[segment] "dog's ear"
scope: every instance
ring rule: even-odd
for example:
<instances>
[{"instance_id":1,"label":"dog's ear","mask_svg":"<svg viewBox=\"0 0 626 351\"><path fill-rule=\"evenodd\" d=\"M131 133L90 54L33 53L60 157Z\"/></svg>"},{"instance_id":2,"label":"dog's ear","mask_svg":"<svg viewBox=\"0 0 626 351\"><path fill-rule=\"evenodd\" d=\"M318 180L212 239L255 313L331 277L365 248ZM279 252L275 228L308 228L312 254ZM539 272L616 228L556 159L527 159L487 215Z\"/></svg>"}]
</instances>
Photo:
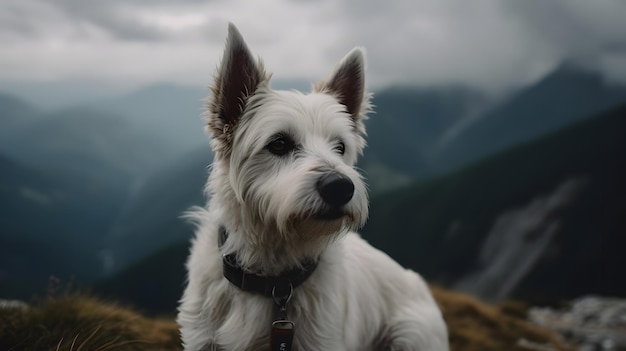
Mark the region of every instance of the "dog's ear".
<instances>
[{"instance_id":1,"label":"dog's ear","mask_svg":"<svg viewBox=\"0 0 626 351\"><path fill-rule=\"evenodd\" d=\"M350 114L357 124L364 118L369 109L369 105L370 95L365 92L365 82L364 71L365 67L363 49L357 47L346 55L335 68L329 79L318 83L314 86L314 91L329 93L337 97L340 103L346 106L346 111Z\"/></svg>"},{"instance_id":2,"label":"dog's ear","mask_svg":"<svg viewBox=\"0 0 626 351\"><path fill-rule=\"evenodd\" d=\"M253 95L261 83L268 80L261 61L254 59L237 28L229 22L228 33L225 51L212 89L212 96L208 103L209 115L208 126L214 138L228 141L244 110L248 98Z\"/></svg>"}]
</instances>

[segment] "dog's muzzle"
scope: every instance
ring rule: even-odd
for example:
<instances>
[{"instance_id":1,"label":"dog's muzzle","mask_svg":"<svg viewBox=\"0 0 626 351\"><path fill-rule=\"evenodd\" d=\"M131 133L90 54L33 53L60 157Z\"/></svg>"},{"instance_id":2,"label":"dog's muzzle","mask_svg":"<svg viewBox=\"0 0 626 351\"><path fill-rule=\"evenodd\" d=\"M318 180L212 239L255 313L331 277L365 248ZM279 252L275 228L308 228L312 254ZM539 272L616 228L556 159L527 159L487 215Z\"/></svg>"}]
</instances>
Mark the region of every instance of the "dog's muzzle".
<instances>
[{"instance_id":1,"label":"dog's muzzle","mask_svg":"<svg viewBox=\"0 0 626 351\"><path fill-rule=\"evenodd\" d=\"M337 172L329 172L320 177L316 185L317 186L317 190L324 202L330 207L334 209L337 209L346 204L351 200L354 194L355 187L349 177Z\"/></svg>"}]
</instances>

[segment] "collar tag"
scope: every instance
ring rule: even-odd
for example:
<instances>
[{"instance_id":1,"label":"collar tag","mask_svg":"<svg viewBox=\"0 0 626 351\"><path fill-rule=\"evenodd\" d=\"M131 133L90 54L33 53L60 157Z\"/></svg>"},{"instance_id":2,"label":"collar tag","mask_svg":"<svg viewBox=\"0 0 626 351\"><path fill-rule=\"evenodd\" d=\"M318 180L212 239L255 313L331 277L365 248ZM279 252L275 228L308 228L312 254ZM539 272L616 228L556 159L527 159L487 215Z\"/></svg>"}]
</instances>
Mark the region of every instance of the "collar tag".
<instances>
[{"instance_id":1,"label":"collar tag","mask_svg":"<svg viewBox=\"0 0 626 351\"><path fill-rule=\"evenodd\" d=\"M270 351L291 351L293 342L294 330L294 323L290 321L286 320L277 320L272 323L272 330L270 340Z\"/></svg>"},{"instance_id":2,"label":"collar tag","mask_svg":"<svg viewBox=\"0 0 626 351\"><path fill-rule=\"evenodd\" d=\"M289 284L289 289L286 293L280 294L276 289L276 285L272 290L272 297L278 308L278 318L272 324L272 329L270 339L270 351L291 351L292 349L295 325L292 321L288 320L287 309L288 305L293 293L293 286Z\"/></svg>"}]
</instances>

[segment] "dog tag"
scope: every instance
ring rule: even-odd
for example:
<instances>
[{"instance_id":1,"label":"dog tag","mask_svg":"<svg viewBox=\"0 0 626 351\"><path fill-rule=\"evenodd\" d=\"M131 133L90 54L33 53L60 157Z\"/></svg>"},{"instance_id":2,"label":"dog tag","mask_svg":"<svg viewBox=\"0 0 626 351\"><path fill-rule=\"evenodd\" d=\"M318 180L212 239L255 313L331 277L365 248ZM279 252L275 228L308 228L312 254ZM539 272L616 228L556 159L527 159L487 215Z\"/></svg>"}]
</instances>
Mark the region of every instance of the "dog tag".
<instances>
[{"instance_id":1,"label":"dog tag","mask_svg":"<svg viewBox=\"0 0 626 351\"><path fill-rule=\"evenodd\" d=\"M272 330L270 340L270 351L291 351L294 333L294 323L290 321L286 320L277 320L272 323Z\"/></svg>"}]
</instances>

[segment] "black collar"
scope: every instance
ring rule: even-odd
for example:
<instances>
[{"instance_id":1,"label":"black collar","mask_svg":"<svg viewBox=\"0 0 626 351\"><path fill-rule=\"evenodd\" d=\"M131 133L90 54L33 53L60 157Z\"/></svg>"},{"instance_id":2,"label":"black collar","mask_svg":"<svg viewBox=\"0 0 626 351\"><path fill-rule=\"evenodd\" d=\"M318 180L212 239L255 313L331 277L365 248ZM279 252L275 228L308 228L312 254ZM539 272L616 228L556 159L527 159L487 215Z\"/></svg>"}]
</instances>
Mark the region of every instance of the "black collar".
<instances>
[{"instance_id":1,"label":"black collar","mask_svg":"<svg viewBox=\"0 0 626 351\"><path fill-rule=\"evenodd\" d=\"M243 291L252 292L268 297L281 297L290 295L293 290L302 283L313 273L317 266L317 261L306 261L302 264L302 268L295 268L287 270L276 276L264 276L244 271L238 263L236 254L232 253L223 256L223 274L226 279ZM222 226L219 227L218 243L220 247L224 244L228 236L226 229Z\"/></svg>"}]
</instances>

